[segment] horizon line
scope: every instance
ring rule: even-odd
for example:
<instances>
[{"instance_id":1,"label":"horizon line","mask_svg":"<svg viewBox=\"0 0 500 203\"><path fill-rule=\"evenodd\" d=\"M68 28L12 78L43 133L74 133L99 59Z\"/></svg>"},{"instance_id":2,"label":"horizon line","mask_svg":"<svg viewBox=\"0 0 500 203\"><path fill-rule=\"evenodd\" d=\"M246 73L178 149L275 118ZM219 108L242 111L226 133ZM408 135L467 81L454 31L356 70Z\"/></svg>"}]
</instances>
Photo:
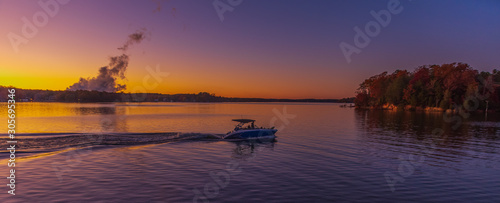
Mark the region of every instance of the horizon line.
<instances>
[{"instance_id":1,"label":"horizon line","mask_svg":"<svg viewBox=\"0 0 500 203\"><path fill-rule=\"evenodd\" d=\"M150 94L171 95L180 95L184 94L189 95L194 95L202 93L207 93L216 97L230 98L247 99L259 99L280 100L338 100L355 98L355 96L350 97L338 98L299 98L295 99L287 98L273 98L251 97L239 97L229 96L215 95L215 93L206 92L202 91L195 93L168 93L146 92L141 93L123 92L112 92L93 90L80 90L83 91L93 91L110 93L121 94ZM24 90L41 91L80 91L78 90L62 90L42 89L28 89L15 87L11 85L7 86L3 85L0 85L0 88L11 88Z\"/></svg>"}]
</instances>

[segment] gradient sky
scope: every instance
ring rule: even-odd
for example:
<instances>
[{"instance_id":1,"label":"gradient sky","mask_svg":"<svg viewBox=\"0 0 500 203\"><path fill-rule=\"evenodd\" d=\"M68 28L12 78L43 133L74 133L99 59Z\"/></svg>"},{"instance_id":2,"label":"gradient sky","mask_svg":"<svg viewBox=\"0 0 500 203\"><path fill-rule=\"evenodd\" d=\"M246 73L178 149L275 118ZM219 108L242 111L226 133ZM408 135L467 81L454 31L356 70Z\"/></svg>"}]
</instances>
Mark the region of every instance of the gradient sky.
<instances>
[{"instance_id":1,"label":"gradient sky","mask_svg":"<svg viewBox=\"0 0 500 203\"><path fill-rule=\"evenodd\" d=\"M224 13L224 22L220 20L211 0L186 1L182 0L161 1L131 0L73 0L61 6L56 15L49 18L47 25L38 28L38 32L15 52L8 37L11 32L22 36L23 17L30 19L42 9L35 0L0 0L0 85L11 85L22 88L63 90L80 79L96 76L99 68L107 65L109 57L121 54L118 48L126 41L128 35L141 28L146 28L150 33L150 38L129 48L130 62L126 75L127 92L142 84L143 78L148 74L146 67L157 67L170 74L157 87L147 91L162 93L194 93L205 91L223 96L236 97L293 98L340 98L353 96L359 84L366 78L384 71L392 72L397 69L412 70L421 65L464 62L483 72L500 68L500 1L416 0L401 0L402 13L392 16L389 26L381 28L380 34L371 38L371 43L358 54L353 54L351 64L347 62L339 47L342 41L353 45L355 25L362 28L369 22L374 20L369 11L387 9L388 0L341 1L321 0L245 0L232 11ZM154 12L160 4L162 10Z\"/></svg>"}]
</instances>

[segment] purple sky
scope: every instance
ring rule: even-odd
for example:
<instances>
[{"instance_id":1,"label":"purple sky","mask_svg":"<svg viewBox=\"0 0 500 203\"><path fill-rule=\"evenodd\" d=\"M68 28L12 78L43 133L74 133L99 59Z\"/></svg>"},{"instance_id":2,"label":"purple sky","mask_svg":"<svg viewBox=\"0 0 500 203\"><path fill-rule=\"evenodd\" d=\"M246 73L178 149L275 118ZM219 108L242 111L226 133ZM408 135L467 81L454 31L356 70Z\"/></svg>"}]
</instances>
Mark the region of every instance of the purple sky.
<instances>
[{"instance_id":1,"label":"purple sky","mask_svg":"<svg viewBox=\"0 0 500 203\"><path fill-rule=\"evenodd\" d=\"M0 85L13 85L23 88L54 89L64 89L82 77L94 77L99 68L106 65L108 57L119 54L117 48L137 29L146 28L151 34L150 38L130 49L130 62L124 83L129 87L139 86L147 72L144 67L158 65L170 75L150 92L173 93L193 93L205 91L224 96L291 98L338 98L354 96L355 90L364 79L384 71L392 72L397 69L412 70L421 65L464 62L479 70L488 71L499 69L500 1L450 1L401 0L353 1L243 0L241 4L232 6L225 0L219 1L233 9L222 14L224 21L220 19L212 0L202 1L173 0L169 1L112 0L100 1L73 0L59 7L57 13L25 44L19 45L16 53L8 36L10 32L22 36L23 17L31 19L36 12L43 11L36 1L18 0L0 0L0 48L0 72ZM384 12L392 2L400 12L392 15L390 21L385 27L377 24L381 29L369 38L370 43L351 55L351 63L347 61L339 46L343 42L355 46L355 26L364 31L366 25L377 21L369 12ZM161 11L155 11L159 4Z\"/></svg>"}]
</instances>

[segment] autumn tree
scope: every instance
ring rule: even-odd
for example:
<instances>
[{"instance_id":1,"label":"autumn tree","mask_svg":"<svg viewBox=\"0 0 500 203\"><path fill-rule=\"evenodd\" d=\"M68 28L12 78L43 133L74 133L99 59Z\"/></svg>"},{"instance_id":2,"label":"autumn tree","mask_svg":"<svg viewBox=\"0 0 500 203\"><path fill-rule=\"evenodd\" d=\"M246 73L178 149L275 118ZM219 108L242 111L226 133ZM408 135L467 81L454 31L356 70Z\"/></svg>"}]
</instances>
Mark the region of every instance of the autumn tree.
<instances>
[{"instance_id":1,"label":"autumn tree","mask_svg":"<svg viewBox=\"0 0 500 203\"><path fill-rule=\"evenodd\" d=\"M500 72L496 70L491 73L483 72L480 74L466 63L451 63L447 64L426 66L421 66L411 73L405 70L398 70L389 75L385 72L371 77L363 82L358 89L356 99L356 107L368 106L377 108L385 104L402 105L408 104L415 107L440 107L444 109L453 108L462 105L472 97L477 97L478 93L489 90L494 105L499 104L500 109L500 101L498 101L500 89ZM482 84L481 78L488 78L489 82L488 85Z\"/></svg>"}]
</instances>

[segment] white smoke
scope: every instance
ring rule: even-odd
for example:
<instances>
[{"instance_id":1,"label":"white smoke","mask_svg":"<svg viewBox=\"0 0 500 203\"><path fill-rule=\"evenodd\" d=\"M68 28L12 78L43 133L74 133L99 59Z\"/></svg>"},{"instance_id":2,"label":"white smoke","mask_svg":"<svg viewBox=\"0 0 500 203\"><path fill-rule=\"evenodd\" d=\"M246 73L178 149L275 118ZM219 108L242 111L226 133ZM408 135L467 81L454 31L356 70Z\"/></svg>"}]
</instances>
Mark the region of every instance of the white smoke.
<instances>
[{"instance_id":1,"label":"white smoke","mask_svg":"<svg viewBox=\"0 0 500 203\"><path fill-rule=\"evenodd\" d=\"M78 82L73 84L66 89L72 91L77 90L92 90L110 92L114 92L121 91L126 89L126 85L117 83L117 79L125 79L125 72L128 65L129 57L125 52L128 50L129 46L134 44L139 43L146 38L146 31L147 30L143 29L129 35L127 40L122 47L118 48L124 52L122 55L118 56L110 57L109 65L100 68L98 76L90 78L80 78Z\"/></svg>"}]
</instances>

